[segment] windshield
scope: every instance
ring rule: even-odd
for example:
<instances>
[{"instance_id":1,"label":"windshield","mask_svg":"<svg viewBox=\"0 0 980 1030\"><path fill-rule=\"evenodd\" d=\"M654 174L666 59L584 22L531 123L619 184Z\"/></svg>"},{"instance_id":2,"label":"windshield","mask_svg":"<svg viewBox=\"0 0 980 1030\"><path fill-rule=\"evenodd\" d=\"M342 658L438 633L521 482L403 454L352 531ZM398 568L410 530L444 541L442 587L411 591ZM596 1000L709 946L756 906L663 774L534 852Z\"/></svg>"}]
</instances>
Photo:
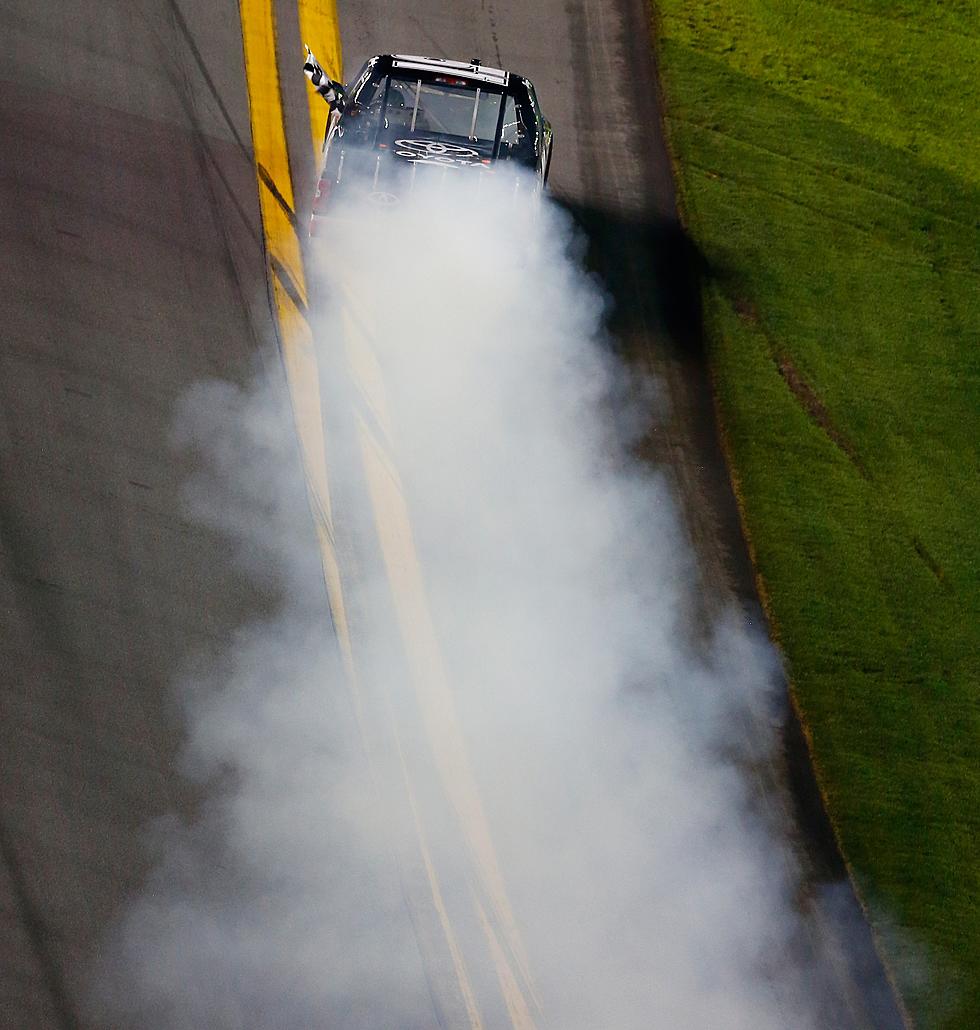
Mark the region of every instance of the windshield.
<instances>
[{"instance_id":1,"label":"windshield","mask_svg":"<svg viewBox=\"0 0 980 1030\"><path fill-rule=\"evenodd\" d=\"M376 102L380 105L383 101L386 127L397 131L424 132L465 138L473 142L495 143L500 120L502 93L465 80L441 75L413 76L409 73L390 75L386 102L383 89L379 91Z\"/></svg>"}]
</instances>

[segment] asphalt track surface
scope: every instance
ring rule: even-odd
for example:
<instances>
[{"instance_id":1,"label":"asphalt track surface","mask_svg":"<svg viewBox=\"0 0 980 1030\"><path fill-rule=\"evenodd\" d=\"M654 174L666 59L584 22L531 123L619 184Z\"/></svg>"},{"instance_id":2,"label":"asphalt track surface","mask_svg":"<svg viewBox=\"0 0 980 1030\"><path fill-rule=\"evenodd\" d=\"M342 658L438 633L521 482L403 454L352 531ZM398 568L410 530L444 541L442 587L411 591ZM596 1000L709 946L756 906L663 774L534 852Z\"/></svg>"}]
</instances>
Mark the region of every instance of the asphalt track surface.
<instances>
[{"instance_id":1,"label":"asphalt track surface","mask_svg":"<svg viewBox=\"0 0 980 1030\"><path fill-rule=\"evenodd\" d=\"M218 650L233 628L268 603L234 571L227 543L186 520L178 493L188 471L169 444L174 401L192 382L213 376L244 380L270 331L237 10L233 5L172 4L159 0L108 2L7 0L0 7L0 199L2 269L0 375L0 662L3 684L0 718L0 950L0 1025L11 1028L75 1027L90 956L114 911L145 876L144 830L149 821L188 801L172 767L179 733L167 686L191 654Z\"/></svg>"},{"instance_id":2,"label":"asphalt track surface","mask_svg":"<svg viewBox=\"0 0 980 1030\"><path fill-rule=\"evenodd\" d=\"M3 288L0 298L0 663L0 1023L8 1028L78 1027L91 955L113 915L147 875L144 828L156 817L195 802L173 769L181 731L167 689L190 656L220 652L235 627L275 605L236 573L228 542L187 520L179 493L189 469L170 444L173 403L191 383L214 376L244 382L269 355L273 331L266 290L237 8L228 2L5 0L0 10L0 204ZM532 77L557 134L551 185L590 236L590 259L617 301L613 326L626 359L654 368L669 386L673 416L647 443L649 456L672 469L698 553L707 609L740 600L750 618L760 618L716 435L700 339L696 259L676 221L670 167L659 134L658 102L644 4L630 0L517 4L423 0L411 5L345 0L339 5L348 74L369 54L388 49L485 60ZM785 761L760 774L760 789L795 828L806 864L814 950L828 958L819 984L829 1027L900 1026L852 897L838 891L833 913L820 905L821 889L842 875L789 719ZM299 78L283 82L290 138L302 153L304 86ZM295 33L295 11L280 3L280 33ZM312 166L297 162L298 189L310 184Z\"/></svg>"},{"instance_id":3,"label":"asphalt track surface","mask_svg":"<svg viewBox=\"0 0 980 1030\"><path fill-rule=\"evenodd\" d=\"M465 60L474 57L530 77L556 134L549 189L589 236L588 259L614 300L610 325L623 358L640 370L650 371L667 387L670 413L643 443L643 456L673 476L689 535L697 553L701 582L692 623L709 624L712 615L736 603L750 623L765 625L725 463L720 446L702 333L699 280L707 271L679 223L671 164L661 130L661 102L650 41L649 7L641 0L602 0L590 3L511 4L477 0L447 6L435 0L395 6L382 0L339 0L346 75L353 76L363 60L377 52L419 53ZM902 1019L849 883L816 788L801 731L786 701L783 752L763 768L754 770L760 799L794 839L806 882L801 904L807 914L808 938L800 959L814 969L813 991L827 1027L901 1027ZM772 718L760 711L747 719L744 733L753 734L753 721Z\"/></svg>"}]
</instances>

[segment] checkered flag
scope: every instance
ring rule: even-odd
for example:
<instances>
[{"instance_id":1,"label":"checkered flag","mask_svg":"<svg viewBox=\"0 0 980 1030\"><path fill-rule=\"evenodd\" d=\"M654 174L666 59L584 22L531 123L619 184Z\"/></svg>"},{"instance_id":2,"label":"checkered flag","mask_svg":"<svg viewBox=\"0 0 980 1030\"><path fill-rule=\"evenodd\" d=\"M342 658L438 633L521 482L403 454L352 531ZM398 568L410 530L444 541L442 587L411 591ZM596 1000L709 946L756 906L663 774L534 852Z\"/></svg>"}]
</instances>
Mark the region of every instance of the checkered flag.
<instances>
[{"instance_id":1,"label":"checkered flag","mask_svg":"<svg viewBox=\"0 0 980 1030\"><path fill-rule=\"evenodd\" d=\"M336 104L343 94L343 90L339 83L334 82L325 73L308 46L305 46L307 57L303 67L304 72L311 82L318 93L324 98L326 102L332 105Z\"/></svg>"}]
</instances>

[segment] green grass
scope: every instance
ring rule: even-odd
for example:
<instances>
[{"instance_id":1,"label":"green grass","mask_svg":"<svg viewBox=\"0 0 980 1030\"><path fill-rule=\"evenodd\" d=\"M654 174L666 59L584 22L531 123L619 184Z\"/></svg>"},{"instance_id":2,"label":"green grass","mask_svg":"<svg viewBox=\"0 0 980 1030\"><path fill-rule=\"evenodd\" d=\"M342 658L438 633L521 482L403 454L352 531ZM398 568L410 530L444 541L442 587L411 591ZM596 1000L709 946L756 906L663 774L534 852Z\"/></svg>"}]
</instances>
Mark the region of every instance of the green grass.
<instances>
[{"instance_id":1,"label":"green grass","mask_svg":"<svg viewBox=\"0 0 980 1030\"><path fill-rule=\"evenodd\" d=\"M684 217L707 262L706 315L719 403L759 574L813 745L819 778L844 849L914 1018L923 1027L980 1027L980 230L980 9L975 1L656 0L656 25L670 145L677 162Z\"/></svg>"}]
</instances>

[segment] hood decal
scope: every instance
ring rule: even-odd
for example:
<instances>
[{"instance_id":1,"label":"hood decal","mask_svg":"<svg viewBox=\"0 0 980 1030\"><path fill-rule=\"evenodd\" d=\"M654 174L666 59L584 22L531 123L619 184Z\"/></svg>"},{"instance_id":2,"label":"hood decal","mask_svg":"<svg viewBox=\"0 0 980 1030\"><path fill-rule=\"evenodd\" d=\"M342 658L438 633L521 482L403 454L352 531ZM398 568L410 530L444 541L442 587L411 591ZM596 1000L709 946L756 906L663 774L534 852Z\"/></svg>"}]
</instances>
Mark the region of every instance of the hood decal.
<instances>
[{"instance_id":1,"label":"hood decal","mask_svg":"<svg viewBox=\"0 0 980 1030\"><path fill-rule=\"evenodd\" d=\"M411 139L399 139L394 142L394 155L410 162L450 166L480 164L481 154L473 148L437 140Z\"/></svg>"}]
</instances>

